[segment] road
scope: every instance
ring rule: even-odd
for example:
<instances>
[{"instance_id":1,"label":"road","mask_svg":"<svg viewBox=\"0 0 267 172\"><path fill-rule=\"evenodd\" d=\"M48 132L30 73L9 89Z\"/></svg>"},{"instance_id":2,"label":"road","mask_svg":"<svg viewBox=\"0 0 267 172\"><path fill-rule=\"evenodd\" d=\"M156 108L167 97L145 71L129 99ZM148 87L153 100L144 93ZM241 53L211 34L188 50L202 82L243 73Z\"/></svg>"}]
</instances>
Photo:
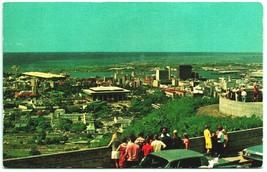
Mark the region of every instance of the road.
<instances>
[{"instance_id":1,"label":"road","mask_svg":"<svg viewBox=\"0 0 267 172\"><path fill-rule=\"evenodd\" d=\"M222 159L224 159L228 161L234 161L239 160L240 166L240 168L250 168L251 166L251 162L250 162L242 157L242 151L234 153L232 153L228 154L227 156Z\"/></svg>"}]
</instances>

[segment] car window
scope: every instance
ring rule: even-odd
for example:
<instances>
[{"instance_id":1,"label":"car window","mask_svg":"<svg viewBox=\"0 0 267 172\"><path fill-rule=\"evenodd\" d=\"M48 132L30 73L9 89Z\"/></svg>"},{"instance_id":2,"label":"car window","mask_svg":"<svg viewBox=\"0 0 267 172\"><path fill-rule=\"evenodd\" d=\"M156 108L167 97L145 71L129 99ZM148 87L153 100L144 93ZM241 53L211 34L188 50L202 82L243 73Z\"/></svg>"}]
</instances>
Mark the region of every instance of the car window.
<instances>
[{"instance_id":1,"label":"car window","mask_svg":"<svg viewBox=\"0 0 267 172\"><path fill-rule=\"evenodd\" d=\"M177 160L170 163L170 168L178 168L178 167L180 160Z\"/></svg>"},{"instance_id":2,"label":"car window","mask_svg":"<svg viewBox=\"0 0 267 172\"><path fill-rule=\"evenodd\" d=\"M209 162L207 158L205 157L201 157L201 166L208 166L209 164Z\"/></svg>"},{"instance_id":3,"label":"car window","mask_svg":"<svg viewBox=\"0 0 267 172\"><path fill-rule=\"evenodd\" d=\"M140 162L141 167L146 168L165 168L165 167L168 163L168 161L162 158L152 155L147 155L141 162L141 164Z\"/></svg>"},{"instance_id":4,"label":"car window","mask_svg":"<svg viewBox=\"0 0 267 172\"><path fill-rule=\"evenodd\" d=\"M195 158L191 158L185 159L179 160L181 161L177 164L177 168L199 168L201 165L202 167L201 158L199 157Z\"/></svg>"}]
</instances>

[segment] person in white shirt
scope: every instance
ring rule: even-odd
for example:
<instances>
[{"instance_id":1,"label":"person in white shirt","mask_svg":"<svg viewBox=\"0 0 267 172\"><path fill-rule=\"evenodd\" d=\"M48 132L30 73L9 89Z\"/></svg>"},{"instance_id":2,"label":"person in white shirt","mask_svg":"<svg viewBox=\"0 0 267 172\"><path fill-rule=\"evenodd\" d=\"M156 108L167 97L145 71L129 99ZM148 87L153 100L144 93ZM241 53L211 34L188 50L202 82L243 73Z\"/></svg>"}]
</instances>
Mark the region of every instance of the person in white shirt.
<instances>
[{"instance_id":1,"label":"person in white shirt","mask_svg":"<svg viewBox=\"0 0 267 172\"><path fill-rule=\"evenodd\" d=\"M243 90L241 93L242 98L242 102L246 102L246 98L247 94L246 90Z\"/></svg>"},{"instance_id":2,"label":"person in white shirt","mask_svg":"<svg viewBox=\"0 0 267 172\"><path fill-rule=\"evenodd\" d=\"M223 130L222 126L219 125L218 127L217 142L217 152L219 157L222 157L224 152L224 134L222 130Z\"/></svg>"}]
</instances>

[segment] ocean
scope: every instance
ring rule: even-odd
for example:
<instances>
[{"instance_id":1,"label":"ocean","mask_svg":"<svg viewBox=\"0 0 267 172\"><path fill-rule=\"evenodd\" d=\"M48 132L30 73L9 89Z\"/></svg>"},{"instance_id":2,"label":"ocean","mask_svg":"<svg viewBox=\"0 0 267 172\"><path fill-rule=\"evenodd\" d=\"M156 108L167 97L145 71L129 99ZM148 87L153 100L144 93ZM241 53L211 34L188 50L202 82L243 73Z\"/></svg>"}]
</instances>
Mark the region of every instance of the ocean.
<instances>
[{"instance_id":1,"label":"ocean","mask_svg":"<svg viewBox=\"0 0 267 172\"><path fill-rule=\"evenodd\" d=\"M114 71L108 71L103 69L117 67L142 66L157 66L161 67L169 65L170 66L177 66L181 64L214 64L214 65L222 63L242 63L246 64L257 63L263 63L263 57L262 53L198 53L178 52L180 53L171 52L167 53L163 52L122 52L124 53L116 52L101 52L97 53L75 52L70 53L68 52L59 52L55 53L3 53L3 71L6 72L10 71L11 67L14 65L20 66L20 72L36 71L45 72L52 72L67 71L72 77L83 78L94 76L110 76L114 74Z\"/></svg>"}]
</instances>

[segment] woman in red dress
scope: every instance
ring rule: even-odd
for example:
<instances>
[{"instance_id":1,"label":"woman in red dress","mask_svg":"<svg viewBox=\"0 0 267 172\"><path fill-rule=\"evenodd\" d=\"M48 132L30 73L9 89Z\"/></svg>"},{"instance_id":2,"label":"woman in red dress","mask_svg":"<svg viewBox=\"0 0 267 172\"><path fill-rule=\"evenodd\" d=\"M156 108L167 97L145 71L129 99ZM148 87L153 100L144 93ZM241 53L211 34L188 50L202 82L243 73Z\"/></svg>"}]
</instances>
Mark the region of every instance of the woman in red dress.
<instances>
[{"instance_id":1,"label":"woman in red dress","mask_svg":"<svg viewBox=\"0 0 267 172\"><path fill-rule=\"evenodd\" d=\"M127 139L125 136L122 140L122 142L117 149L117 151L121 151L120 152L119 167L121 168L125 168L125 164L126 160L125 154L127 145Z\"/></svg>"}]
</instances>

